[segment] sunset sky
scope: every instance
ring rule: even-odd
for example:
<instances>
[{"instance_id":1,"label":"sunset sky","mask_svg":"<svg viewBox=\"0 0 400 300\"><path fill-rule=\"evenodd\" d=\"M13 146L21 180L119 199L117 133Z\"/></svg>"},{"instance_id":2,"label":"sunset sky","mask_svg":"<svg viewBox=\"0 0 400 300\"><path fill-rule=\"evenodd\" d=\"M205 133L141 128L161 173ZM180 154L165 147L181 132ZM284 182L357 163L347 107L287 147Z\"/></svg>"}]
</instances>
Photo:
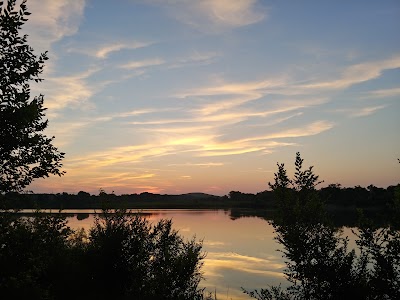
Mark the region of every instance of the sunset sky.
<instances>
[{"instance_id":1,"label":"sunset sky","mask_svg":"<svg viewBox=\"0 0 400 300\"><path fill-rule=\"evenodd\" d=\"M316 1L218 0L90 0L28 0L28 10L33 13L23 29L37 54L48 49L50 58L43 74L44 82L32 86L32 95L44 94L49 122L47 134L56 136L54 143L65 155L64 163L65 176L37 180L27 188L35 192L64 192L77 193L80 189L97 195L100 188L118 194L148 192L173 194L200 192L223 195L232 190L255 193L267 189L267 181L272 181L277 162L284 162L291 175L296 152L300 151L307 165L315 165L315 171L326 183L340 183L344 186L370 185L386 187L400 182L400 116L400 1Z\"/></svg>"}]
</instances>

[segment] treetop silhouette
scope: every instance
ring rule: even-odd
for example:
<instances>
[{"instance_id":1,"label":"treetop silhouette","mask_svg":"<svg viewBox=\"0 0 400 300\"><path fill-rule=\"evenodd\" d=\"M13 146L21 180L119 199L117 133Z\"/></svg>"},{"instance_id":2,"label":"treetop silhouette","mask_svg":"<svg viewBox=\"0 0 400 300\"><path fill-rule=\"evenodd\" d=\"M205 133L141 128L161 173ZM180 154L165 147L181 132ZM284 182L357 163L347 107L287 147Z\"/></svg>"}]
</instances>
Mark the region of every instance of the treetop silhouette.
<instances>
[{"instance_id":1,"label":"treetop silhouette","mask_svg":"<svg viewBox=\"0 0 400 300\"><path fill-rule=\"evenodd\" d=\"M62 166L61 161L65 155L52 144L54 137L48 137L42 133L48 125L48 120L44 119L46 110L43 106L44 96L41 94L31 98L30 81L39 82L43 81L40 75L43 71L44 63L48 58L46 52L36 56L32 47L28 45L27 35L21 36L20 31L31 13L27 11L26 0L21 3L18 8L15 0L0 1L0 194L12 191L20 191L28 185L35 179L47 177L51 174L62 176L65 172L60 170Z\"/></svg>"}]
</instances>

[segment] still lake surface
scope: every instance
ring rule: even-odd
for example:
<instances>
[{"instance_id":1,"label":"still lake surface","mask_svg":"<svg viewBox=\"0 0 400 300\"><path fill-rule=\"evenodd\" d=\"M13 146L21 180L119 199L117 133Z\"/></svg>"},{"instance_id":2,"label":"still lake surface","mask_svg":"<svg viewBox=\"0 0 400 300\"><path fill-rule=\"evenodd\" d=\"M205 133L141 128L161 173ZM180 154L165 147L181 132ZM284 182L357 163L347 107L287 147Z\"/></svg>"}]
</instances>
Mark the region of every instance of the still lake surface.
<instances>
[{"instance_id":1,"label":"still lake surface","mask_svg":"<svg viewBox=\"0 0 400 300\"><path fill-rule=\"evenodd\" d=\"M140 210L150 222L155 223L161 219L172 219L174 228L185 238L189 239L195 236L197 240L203 240L203 249L207 255L203 265L204 279L201 283L201 287L206 287L206 291L216 291L218 299L240 300L250 298L241 291L241 287L250 290L262 288L271 285L287 285L283 272L285 265L282 253L277 251L283 247L275 241L273 228L267 221L257 217L244 217L236 219L231 218L230 211L220 210L155 210ZM74 213L76 214L68 217L68 225L74 229L83 228L87 230L92 226L94 219L93 210L65 210L64 213ZM82 220L82 214L77 213L90 213ZM345 229L345 235L351 234L350 229Z\"/></svg>"}]
</instances>

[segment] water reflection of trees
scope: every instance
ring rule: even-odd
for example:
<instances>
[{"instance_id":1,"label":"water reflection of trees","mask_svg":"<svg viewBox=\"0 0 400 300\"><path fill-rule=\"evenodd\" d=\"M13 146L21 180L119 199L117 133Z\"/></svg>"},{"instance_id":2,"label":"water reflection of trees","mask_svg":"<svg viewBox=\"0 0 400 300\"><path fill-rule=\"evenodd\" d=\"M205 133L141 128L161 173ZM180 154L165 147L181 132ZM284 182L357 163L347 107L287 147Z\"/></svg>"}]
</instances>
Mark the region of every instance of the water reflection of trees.
<instances>
[{"instance_id":1,"label":"water reflection of trees","mask_svg":"<svg viewBox=\"0 0 400 300\"><path fill-rule=\"evenodd\" d=\"M360 213L359 225L355 232L357 249L349 249L348 244L349 238L343 235L340 229L333 225L324 208L323 203L316 192L315 187L319 182L311 167L306 170L302 168L303 161L297 152L295 165L296 169L293 180L288 178L284 164L278 164L278 171L275 175L275 182L270 185L278 200L279 206L277 213L271 223L276 231L276 240L283 245L282 255L285 259L286 267L284 272L289 284L288 288L284 289L279 286L269 287L256 291L243 291L252 297L260 300L275 299L400 299L400 235L399 228L400 196L394 201L392 222L378 227Z\"/></svg>"},{"instance_id":2,"label":"water reflection of trees","mask_svg":"<svg viewBox=\"0 0 400 300\"><path fill-rule=\"evenodd\" d=\"M157 299L175 299L190 300L203 298L203 290L197 287L203 275L200 271L205 255L202 250L202 243L193 239L185 241L173 228L171 220L161 220L154 224L139 214L128 214L124 211L109 212L105 210L95 218L94 224L87 233L84 229L73 231L67 225L66 215L37 212L30 217L21 217L9 211L3 211L0 216L0 295L5 299Z\"/></svg>"},{"instance_id":3,"label":"water reflection of trees","mask_svg":"<svg viewBox=\"0 0 400 300\"><path fill-rule=\"evenodd\" d=\"M88 218L89 218L89 213L77 213L76 216L77 220L80 221L84 220Z\"/></svg>"}]
</instances>

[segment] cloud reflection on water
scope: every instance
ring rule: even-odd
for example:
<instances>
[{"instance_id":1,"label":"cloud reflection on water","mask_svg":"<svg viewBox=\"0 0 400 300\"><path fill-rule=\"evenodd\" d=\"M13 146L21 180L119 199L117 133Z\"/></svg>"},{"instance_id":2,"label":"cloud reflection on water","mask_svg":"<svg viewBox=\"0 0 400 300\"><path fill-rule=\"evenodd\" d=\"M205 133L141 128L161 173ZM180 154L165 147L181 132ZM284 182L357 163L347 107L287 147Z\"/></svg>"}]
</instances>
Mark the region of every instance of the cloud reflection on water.
<instances>
[{"instance_id":1,"label":"cloud reflection on water","mask_svg":"<svg viewBox=\"0 0 400 300\"><path fill-rule=\"evenodd\" d=\"M213 286L217 291L218 299L243 299L250 299L240 291L241 286L249 290L270 284L275 285L285 280L282 271L285 266L279 257L274 257L270 256L269 259L244 255L232 252L208 252L203 269L206 279L203 284L208 290L212 290Z\"/></svg>"},{"instance_id":2,"label":"cloud reflection on water","mask_svg":"<svg viewBox=\"0 0 400 300\"><path fill-rule=\"evenodd\" d=\"M275 240L272 226L264 220L257 218L241 218L231 221L229 212L220 210L144 210L140 213L145 213L149 221L154 224L160 219L172 219L174 228L186 239L190 239L195 235L197 240L203 240L203 248L207 256L202 270L205 278L201 283L201 287L205 287L210 292L216 290L217 294L217 299L238 300L251 299L243 293L241 287L250 290L272 285L286 284L282 273L284 264L280 253L276 251L280 247ZM87 230L93 223L94 219L92 215L83 220L79 220L75 217L68 220L68 224L73 228L83 227Z\"/></svg>"}]
</instances>

